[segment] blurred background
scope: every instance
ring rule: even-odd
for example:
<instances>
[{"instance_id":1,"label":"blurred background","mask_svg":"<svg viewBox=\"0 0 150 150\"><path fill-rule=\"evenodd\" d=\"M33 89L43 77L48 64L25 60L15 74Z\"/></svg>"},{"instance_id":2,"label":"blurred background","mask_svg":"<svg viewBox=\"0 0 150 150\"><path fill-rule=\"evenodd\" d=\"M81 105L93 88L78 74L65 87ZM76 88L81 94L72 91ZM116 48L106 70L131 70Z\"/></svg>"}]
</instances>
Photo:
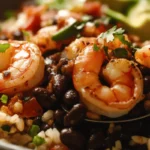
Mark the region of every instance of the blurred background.
<instances>
[{"instance_id":1,"label":"blurred background","mask_svg":"<svg viewBox=\"0 0 150 150\"><path fill-rule=\"evenodd\" d=\"M7 13L6 15L6 13L10 12L19 8L20 8L20 7L22 4L23 3L29 4L34 2L34 0L0 0L0 19L2 19L6 18Z\"/></svg>"}]
</instances>

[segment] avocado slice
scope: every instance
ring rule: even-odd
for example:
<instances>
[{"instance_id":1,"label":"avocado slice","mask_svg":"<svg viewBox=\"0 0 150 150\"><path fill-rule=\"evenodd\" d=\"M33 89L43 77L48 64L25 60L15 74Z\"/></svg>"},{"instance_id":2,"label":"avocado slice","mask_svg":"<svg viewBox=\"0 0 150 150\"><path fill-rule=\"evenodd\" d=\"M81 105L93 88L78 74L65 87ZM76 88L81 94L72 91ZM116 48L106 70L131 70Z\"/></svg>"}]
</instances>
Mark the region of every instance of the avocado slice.
<instances>
[{"instance_id":1,"label":"avocado slice","mask_svg":"<svg viewBox=\"0 0 150 150\"><path fill-rule=\"evenodd\" d=\"M139 36L140 36L141 40L150 40L150 28L149 30L150 24L150 0L138 0L137 3L128 9L127 15L124 15L123 13L113 10L109 8L108 7L105 11L106 14L115 19L121 22L122 22L124 28L128 31Z\"/></svg>"}]
</instances>

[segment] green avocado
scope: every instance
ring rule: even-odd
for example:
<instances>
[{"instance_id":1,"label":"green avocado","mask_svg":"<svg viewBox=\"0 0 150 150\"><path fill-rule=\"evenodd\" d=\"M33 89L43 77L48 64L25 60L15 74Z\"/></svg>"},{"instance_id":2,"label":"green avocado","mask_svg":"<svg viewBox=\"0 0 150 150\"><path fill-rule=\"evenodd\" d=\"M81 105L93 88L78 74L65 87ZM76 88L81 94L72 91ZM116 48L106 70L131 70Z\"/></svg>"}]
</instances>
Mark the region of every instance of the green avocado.
<instances>
[{"instance_id":1,"label":"green avocado","mask_svg":"<svg viewBox=\"0 0 150 150\"><path fill-rule=\"evenodd\" d=\"M138 0L134 5L130 6L127 6L129 7L125 9L128 9L127 14L125 15L121 12L107 8L105 11L105 13L111 17L120 21L121 21L125 29L131 33L135 34L139 36L140 36L141 40L150 40L150 0Z\"/></svg>"}]
</instances>

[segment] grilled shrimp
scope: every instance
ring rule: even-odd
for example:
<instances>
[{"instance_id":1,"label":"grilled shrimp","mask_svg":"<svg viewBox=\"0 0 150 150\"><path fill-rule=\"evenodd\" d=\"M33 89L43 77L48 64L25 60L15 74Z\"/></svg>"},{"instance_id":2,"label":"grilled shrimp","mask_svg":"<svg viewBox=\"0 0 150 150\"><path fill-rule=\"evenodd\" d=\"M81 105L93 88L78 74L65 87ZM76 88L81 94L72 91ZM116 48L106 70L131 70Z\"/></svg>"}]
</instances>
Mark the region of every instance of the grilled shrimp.
<instances>
[{"instance_id":1,"label":"grilled shrimp","mask_svg":"<svg viewBox=\"0 0 150 150\"><path fill-rule=\"evenodd\" d=\"M137 50L135 53L135 58L137 62L149 68L150 68L150 45L147 45L143 47L142 48Z\"/></svg>"},{"instance_id":2,"label":"grilled shrimp","mask_svg":"<svg viewBox=\"0 0 150 150\"><path fill-rule=\"evenodd\" d=\"M89 110L98 114L103 115L114 118L117 117L121 116L128 113L142 98L143 90L143 82L141 73L137 67L133 62L126 59L112 59L106 66L103 70L103 75L105 79L109 84L109 86L102 85L101 80L99 80L99 73L102 69L102 65L105 58L105 57L104 53L102 49L99 51L94 51L93 49L93 45L88 45L79 55L76 59L75 61L73 73L73 82L76 89L79 93L81 98L81 101L86 105Z\"/></svg>"},{"instance_id":3,"label":"grilled shrimp","mask_svg":"<svg viewBox=\"0 0 150 150\"><path fill-rule=\"evenodd\" d=\"M106 57L103 48L106 43L110 50L113 47L118 47L118 42L115 40L108 44L101 39L93 38L81 38L76 40L67 47L63 53L68 59L74 60L73 77L73 82L76 90L79 92L81 100L87 107L91 111L100 115L104 115L113 118L121 116L128 113L143 97L143 79L140 71L137 67L135 63L126 59L111 59L109 63L103 68L102 66L104 61ZM102 73L103 78L108 82L109 86L106 86L101 83L101 79L99 79L99 73ZM99 47L99 51L94 51L93 46L95 43ZM120 46L121 42L119 45Z\"/></svg>"},{"instance_id":4,"label":"grilled shrimp","mask_svg":"<svg viewBox=\"0 0 150 150\"><path fill-rule=\"evenodd\" d=\"M57 31L57 26L48 26L50 27L45 27L40 29L36 35L31 38L31 41L35 43L37 45L38 45L42 53L46 52L48 50L58 49L60 47L58 43L57 43L51 39L52 35L56 33Z\"/></svg>"},{"instance_id":5,"label":"grilled shrimp","mask_svg":"<svg viewBox=\"0 0 150 150\"><path fill-rule=\"evenodd\" d=\"M43 78L44 74L44 60L39 49L35 44L23 41L8 41L10 42L4 41L0 41L0 44L9 44L9 46L3 54L1 51L0 56L0 93L13 94L15 94L17 92L29 90L35 86L40 83Z\"/></svg>"},{"instance_id":6,"label":"grilled shrimp","mask_svg":"<svg viewBox=\"0 0 150 150\"><path fill-rule=\"evenodd\" d=\"M70 45L66 47L64 51L62 53L62 57L67 57L68 59L72 59L71 60L76 58L81 51L82 53L82 51L87 45L91 43L92 44L94 44L97 40L96 38L92 37L89 38L83 37L79 39L77 39L70 44Z\"/></svg>"}]
</instances>

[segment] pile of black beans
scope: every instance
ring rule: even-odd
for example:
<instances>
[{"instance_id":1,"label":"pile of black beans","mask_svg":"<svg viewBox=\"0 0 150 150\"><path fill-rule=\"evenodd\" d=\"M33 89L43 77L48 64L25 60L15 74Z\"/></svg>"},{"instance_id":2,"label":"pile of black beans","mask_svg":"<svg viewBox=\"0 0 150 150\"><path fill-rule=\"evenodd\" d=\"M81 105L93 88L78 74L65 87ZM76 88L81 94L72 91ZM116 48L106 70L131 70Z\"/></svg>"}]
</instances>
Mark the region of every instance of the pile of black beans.
<instances>
[{"instance_id":1,"label":"pile of black beans","mask_svg":"<svg viewBox=\"0 0 150 150\"><path fill-rule=\"evenodd\" d=\"M54 53L56 54L46 56L45 61L50 63L46 64L45 72L45 76L43 82L40 87L36 87L32 92L34 96L35 96L39 103L45 111L49 109L54 110L54 122L51 127L55 127L61 132L60 136L62 143L66 145L70 150L104 150L108 148L112 149L118 139L122 145L122 150L147 150L147 144L131 144L131 136L136 135L143 136L148 138L150 136L150 132L149 128L150 124L150 119L146 118L141 120L125 123L121 123L115 124L116 128L118 125L119 129L115 129L111 132L109 132L109 128L110 124L94 123L86 121L85 120L87 110L80 102L78 92L74 88L71 77L72 69L71 71L72 66L66 67L68 63L68 60L60 57L60 53ZM41 130L47 130L50 126L47 124L42 122L40 116L34 119L34 124L38 124L41 128ZM143 104L139 104L129 115L134 117L140 115L141 111L143 111ZM144 81L149 81L150 76L144 76ZM149 88L148 83L144 83L145 89ZM150 94L147 91L147 99Z\"/></svg>"}]
</instances>

